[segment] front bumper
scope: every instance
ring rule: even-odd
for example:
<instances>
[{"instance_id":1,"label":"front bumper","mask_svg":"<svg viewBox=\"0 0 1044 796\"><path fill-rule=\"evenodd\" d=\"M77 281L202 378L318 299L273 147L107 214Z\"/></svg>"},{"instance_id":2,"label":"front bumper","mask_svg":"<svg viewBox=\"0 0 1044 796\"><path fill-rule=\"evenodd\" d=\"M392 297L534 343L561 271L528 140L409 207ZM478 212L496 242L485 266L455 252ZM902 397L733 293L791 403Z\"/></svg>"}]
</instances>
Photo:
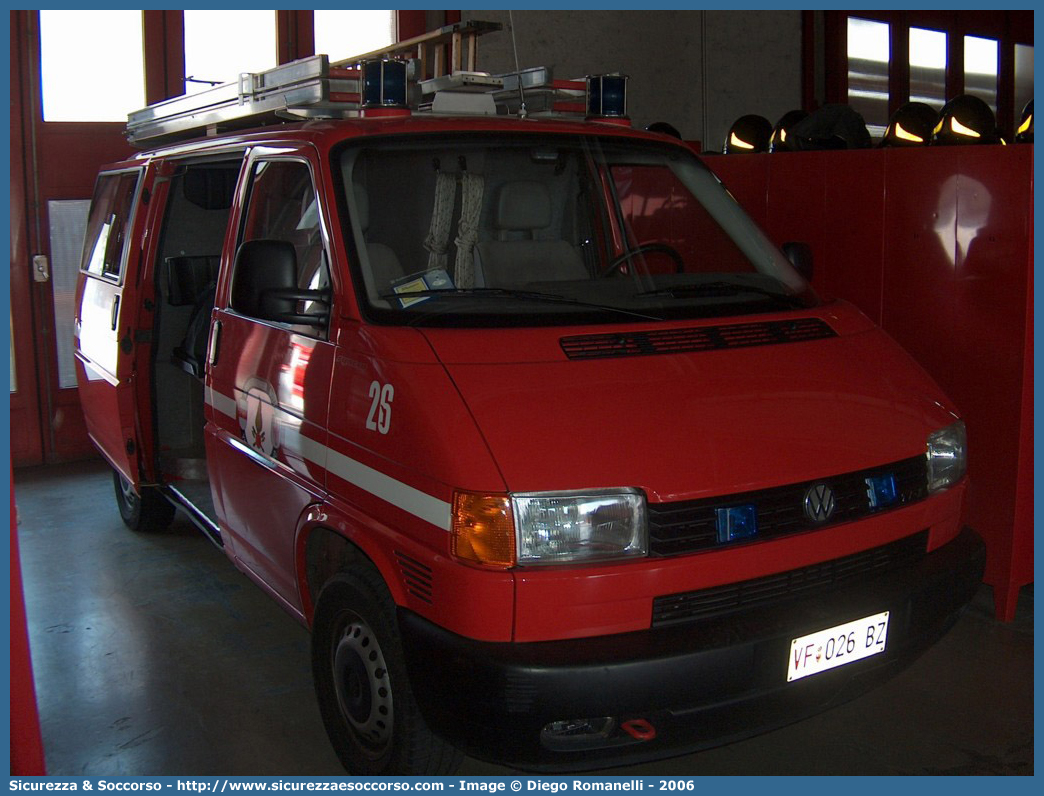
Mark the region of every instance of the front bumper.
<instances>
[{"instance_id":1,"label":"front bumper","mask_svg":"<svg viewBox=\"0 0 1044 796\"><path fill-rule=\"evenodd\" d=\"M415 696L430 728L472 756L537 771L567 771L639 762L699 750L784 725L850 699L892 676L920 655L950 628L981 582L986 550L975 532L965 529L957 538L909 566L880 573L831 591L661 629L564 641L524 643L481 643L452 634L404 609L399 618L406 658ZM890 611L886 652L791 683L785 680L791 640L799 636L882 611ZM551 722L612 716L616 730L605 735L563 739L542 737L541 730ZM628 734L619 725L641 719L656 731Z\"/></svg>"}]
</instances>

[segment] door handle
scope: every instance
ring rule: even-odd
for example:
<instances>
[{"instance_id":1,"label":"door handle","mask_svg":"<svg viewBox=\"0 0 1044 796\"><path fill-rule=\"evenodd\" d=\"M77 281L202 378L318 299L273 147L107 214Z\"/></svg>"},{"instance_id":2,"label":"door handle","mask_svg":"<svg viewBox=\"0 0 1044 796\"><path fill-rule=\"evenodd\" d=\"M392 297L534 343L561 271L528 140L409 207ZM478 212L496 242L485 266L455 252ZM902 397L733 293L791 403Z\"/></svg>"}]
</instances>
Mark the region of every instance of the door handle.
<instances>
[{"instance_id":1,"label":"door handle","mask_svg":"<svg viewBox=\"0 0 1044 796\"><path fill-rule=\"evenodd\" d=\"M114 295L111 314L111 328L114 332L117 328L119 315L120 297L119 295Z\"/></svg>"},{"instance_id":2,"label":"door handle","mask_svg":"<svg viewBox=\"0 0 1044 796\"><path fill-rule=\"evenodd\" d=\"M208 364L212 366L216 364L218 356L221 327L221 320L215 320L212 325L207 358Z\"/></svg>"}]
</instances>

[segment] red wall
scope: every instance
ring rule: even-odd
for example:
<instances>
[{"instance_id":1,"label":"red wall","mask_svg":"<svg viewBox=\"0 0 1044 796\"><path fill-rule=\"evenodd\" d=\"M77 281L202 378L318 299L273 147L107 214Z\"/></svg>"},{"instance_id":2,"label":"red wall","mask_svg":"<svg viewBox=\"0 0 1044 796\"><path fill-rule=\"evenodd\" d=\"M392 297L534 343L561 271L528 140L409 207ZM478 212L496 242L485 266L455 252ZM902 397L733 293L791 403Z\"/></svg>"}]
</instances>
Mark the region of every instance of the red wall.
<instances>
[{"instance_id":1,"label":"red wall","mask_svg":"<svg viewBox=\"0 0 1044 796\"><path fill-rule=\"evenodd\" d=\"M11 665L10 688L10 762L12 775L46 775L44 754L33 678L17 539L17 516L12 475L11 485L10 588L10 659Z\"/></svg>"},{"instance_id":2,"label":"red wall","mask_svg":"<svg viewBox=\"0 0 1044 796\"><path fill-rule=\"evenodd\" d=\"M776 242L803 241L812 245L815 259L814 287L822 294L843 298L857 305L901 344L923 365L960 409L968 425L971 478L965 520L985 538L988 548L986 582L994 587L998 615L1011 619L1020 586L1033 580L1032 501L1032 368L1033 146L968 146L960 147L717 156L704 159Z\"/></svg>"}]
</instances>

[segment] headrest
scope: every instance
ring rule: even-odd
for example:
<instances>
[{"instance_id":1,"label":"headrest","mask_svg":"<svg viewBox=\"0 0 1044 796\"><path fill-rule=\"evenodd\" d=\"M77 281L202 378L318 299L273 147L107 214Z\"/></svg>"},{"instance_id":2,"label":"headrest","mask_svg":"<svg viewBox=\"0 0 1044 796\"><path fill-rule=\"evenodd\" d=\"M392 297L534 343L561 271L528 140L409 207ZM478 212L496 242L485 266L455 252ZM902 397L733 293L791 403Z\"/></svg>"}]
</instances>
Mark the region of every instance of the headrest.
<instances>
[{"instance_id":1,"label":"headrest","mask_svg":"<svg viewBox=\"0 0 1044 796\"><path fill-rule=\"evenodd\" d=\"M549 192L543 183L532 181L518 181L504 184L500 187L496 209L495 220L496 227L502 230L530 230L543 229L551 224L551 204Z\"/></svg>"}]
</instances>

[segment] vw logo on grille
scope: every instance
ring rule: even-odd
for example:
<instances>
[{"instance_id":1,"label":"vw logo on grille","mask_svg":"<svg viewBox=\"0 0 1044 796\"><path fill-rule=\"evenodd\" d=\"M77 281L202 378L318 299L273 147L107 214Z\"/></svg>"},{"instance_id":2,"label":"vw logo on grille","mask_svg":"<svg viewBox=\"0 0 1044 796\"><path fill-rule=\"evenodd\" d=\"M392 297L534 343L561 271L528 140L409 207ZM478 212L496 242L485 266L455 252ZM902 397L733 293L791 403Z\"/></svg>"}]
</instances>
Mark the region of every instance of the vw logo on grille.
<instances>
[{"instance_id":1,"label":"vw logo on grille","mask_svg":"<svg viewBox=\"0 0 1044 796\"><path fill-rule=\"evenodd\" d=\"M820 523L829 519L833 514L835 507L835 498L832 490L827 484L817 484L807 490L804 499L804 509L806 514L812 521Z\"/></svg>"}]
</instances>

